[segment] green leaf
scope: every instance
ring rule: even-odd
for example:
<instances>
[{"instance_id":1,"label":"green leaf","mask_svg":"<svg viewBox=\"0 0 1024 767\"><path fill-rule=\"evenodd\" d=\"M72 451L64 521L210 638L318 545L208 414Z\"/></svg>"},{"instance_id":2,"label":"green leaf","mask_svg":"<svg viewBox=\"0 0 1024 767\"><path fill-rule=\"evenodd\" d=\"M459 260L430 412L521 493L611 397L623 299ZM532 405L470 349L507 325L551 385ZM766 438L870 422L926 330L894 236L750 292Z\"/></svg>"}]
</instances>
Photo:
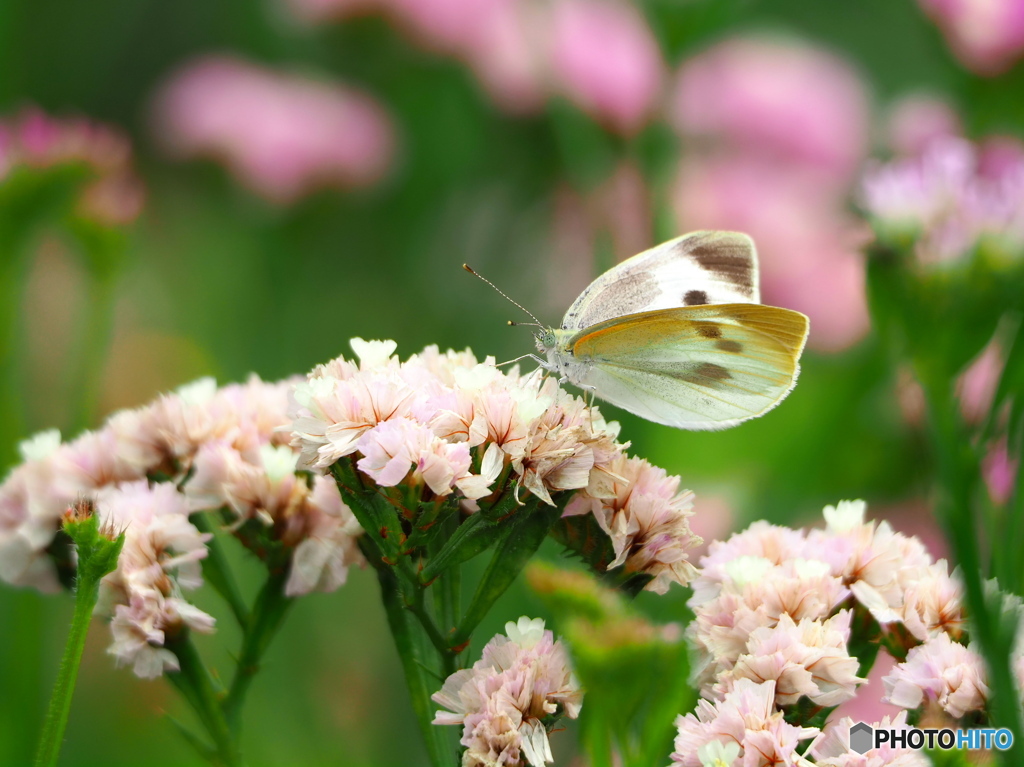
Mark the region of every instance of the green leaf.
<instances>
[{"instance_id":1,"label":"green leaf","mask_svg":"<svg viewBox=\"0 0 1024 767\"><path fill-rule=\"evenodd\" d=\"M521 508L504 524L492 558L482 577L451 643L455 648L469 640L472 632L487 613L495 601L507 590L531 557L535 554L554 523L558 520L562 512L562 505L548 506L532 495Z\"/></svg>"}]
</instances>

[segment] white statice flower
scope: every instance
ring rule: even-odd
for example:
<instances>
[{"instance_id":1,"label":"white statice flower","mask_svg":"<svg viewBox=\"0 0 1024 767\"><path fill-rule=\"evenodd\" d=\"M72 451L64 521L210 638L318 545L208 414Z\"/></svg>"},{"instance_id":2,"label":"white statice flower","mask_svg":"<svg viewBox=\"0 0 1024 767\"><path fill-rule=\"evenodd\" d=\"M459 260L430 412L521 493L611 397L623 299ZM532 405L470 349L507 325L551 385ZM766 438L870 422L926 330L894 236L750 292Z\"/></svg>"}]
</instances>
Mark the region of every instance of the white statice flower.
<instances>
[{"instance_id":1,"label":"white statice flower","mask_svg":"<svg viewBox=\"0 0 1024 767\"><path fill-rule=\"evenodd\" d=\"M711 740L699 748L697 753L701 767L733 767L739 757L740 751L740 745L735 742L725 743L719 740Z\"/></svg>"},{"instance_id":2,"label":"white statice flower","mask_svg":"<svg viewBox=\"0 0 1024 767\"><path fill-rule=\"evenodd\" d=\"M459 671L448 678L432 699L445 709L437 712L433 724L446 725L463 725L463 767L490 767L495 764L510 767L541 767L553 761L545 720L563 715L576 719L581 708L582 692L574 675L565 649L544 626L543 620L524 617L506 624L506 635L497 635L484 647L481 658L472 668Z\"/></svg>"}]
</instances>

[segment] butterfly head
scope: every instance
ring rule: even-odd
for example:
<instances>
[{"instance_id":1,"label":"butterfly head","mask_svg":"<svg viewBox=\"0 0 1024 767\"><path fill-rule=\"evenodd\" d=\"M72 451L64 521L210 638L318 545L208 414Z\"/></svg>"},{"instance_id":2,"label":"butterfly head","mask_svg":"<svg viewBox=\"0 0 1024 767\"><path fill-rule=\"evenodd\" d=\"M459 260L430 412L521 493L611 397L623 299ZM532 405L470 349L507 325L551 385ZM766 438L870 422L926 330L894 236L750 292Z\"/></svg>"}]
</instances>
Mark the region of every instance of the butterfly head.
<instances>
[{"instance_id":1,"label":"butterfly head","mask_svg":"<svg viewBox=\"0 0 1024 767\"><path fill-rule=\"evenodd\" d=\"M541 352L546 354L557 347L558 341L554 328L542 328L542 330L535 334L536 349Z\"/></svg>"}]
</instances>

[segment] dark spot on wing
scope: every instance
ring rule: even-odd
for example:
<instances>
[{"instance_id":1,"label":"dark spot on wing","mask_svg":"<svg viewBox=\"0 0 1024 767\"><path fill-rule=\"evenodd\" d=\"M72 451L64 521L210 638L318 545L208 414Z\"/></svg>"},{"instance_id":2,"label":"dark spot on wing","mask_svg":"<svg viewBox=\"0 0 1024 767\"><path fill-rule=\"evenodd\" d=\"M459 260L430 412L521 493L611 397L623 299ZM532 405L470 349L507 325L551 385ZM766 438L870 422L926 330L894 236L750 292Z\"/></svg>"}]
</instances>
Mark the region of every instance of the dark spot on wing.
<instances>
[{"instance_id":1,"label":"dark spot on wing","mask_svg":"<svg viewBox=\"0 0 1024 767\"><path fill-rule=\"evenodd\" d=\"M678 372L674 377L686 382L716 389L716 384L732 377L727 369L714 363L704 362L697 365L690 366L686 369Z\"/></svg>"},{"instance_id":2,"label":"dark spot on wing","mask_svg":"<svg viewBox=\"0 0 1024 767\"><path fill-rule=\"evenodd\" d=\"M733 283L740 292L747 296L753 295L753 264L750 251L738 242L734 243L725 238L717 237L709 240L695 243L688 248L689 255L702 267L719 277Z\"/></svg>"},{"instance_id":3,"label":"dark spot on wing","mask_svg":"<svg viewBox=\"0 0 1024 767\"><path fill-rule=\"evenodd\" d=\"M708 297L706 291L696 290L690 290L685 293L683 300L685 306L701 305L708 304Z\"/></svg>"},{"instance_id":4,"label":"dark spot on wing","mask_svg":"<svg viewBox=\"0 0 1024 767\"><path fill-rule=\"evenodd\" d=\"M696 324L695 328L698 335L704 338L713 339L721 338L722 333L720 327L712 323L703 322Z\"/></svg>"},{"instance_id":5,"label":"dark spot on wing","mask_svg":"<svg viewBox=\"0 0 1024 767\"><path fill-rule=\"evenodd\" d=\"M716 346L719 350L732 353L740 353L743 349L743 345L739 342L732 340L719 340L716 344Z\"/></svg>"}]
</instances>

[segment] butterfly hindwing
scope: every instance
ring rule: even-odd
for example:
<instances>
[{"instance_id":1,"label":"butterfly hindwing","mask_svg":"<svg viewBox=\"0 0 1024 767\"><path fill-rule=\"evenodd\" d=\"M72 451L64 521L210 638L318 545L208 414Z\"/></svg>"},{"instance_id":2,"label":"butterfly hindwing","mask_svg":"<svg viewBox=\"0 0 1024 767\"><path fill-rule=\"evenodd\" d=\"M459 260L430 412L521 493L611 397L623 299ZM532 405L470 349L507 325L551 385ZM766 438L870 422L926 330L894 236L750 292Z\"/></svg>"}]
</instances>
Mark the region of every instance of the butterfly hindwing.
<instances>
[{"instance_id":1,"label":"butterfly hindwing","mask_svg":"<svg viewBox=\"0 0 1024 767\"><path fill-rule=\"evenodd\" d=\"M798 361L807 335L808 319L796 311L744 303L690 307L651 311L613 319L585 329L572 338L571 353L585 372L576 383L596 389L598 396L653 421L688 429L720 429L762 414L779 403L794 386L799 369Z\"/></svg>"},{"instance_id":2,"label":"butterfly hindwing","mask_svg":"<svg viewBox=\"0 0 1024 767\"><path fill-rule=\"evenodd\" d=\"M760 301L756 250L750 237L738 232L698 231L676 238L626 260L609 270L585 289L568 310L562 322L562 330L580 330L617 317L649 311L705 304L756 303Z\"/></svg>"}]
</instances>

